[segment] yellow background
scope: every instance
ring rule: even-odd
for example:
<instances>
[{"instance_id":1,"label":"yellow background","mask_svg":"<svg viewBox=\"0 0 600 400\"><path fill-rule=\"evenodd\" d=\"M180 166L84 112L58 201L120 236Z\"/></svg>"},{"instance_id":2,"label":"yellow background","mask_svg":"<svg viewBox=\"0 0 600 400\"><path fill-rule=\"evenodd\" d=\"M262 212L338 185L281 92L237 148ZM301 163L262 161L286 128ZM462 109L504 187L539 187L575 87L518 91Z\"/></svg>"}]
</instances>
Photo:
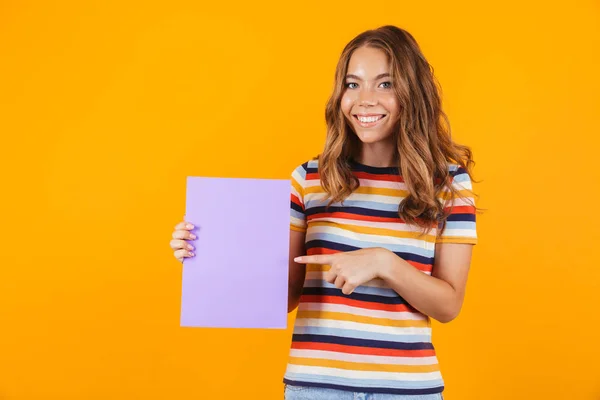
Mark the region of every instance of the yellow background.
<instances>
[{"instance_id":1,"label":"yellow background","mask_svg":"<svg viewBox=\"0 0 600 400\"><path fill-rule=\"evenodd\" d=\"M476 247L465 306L459 318L448 325L434 324L434 336L447 386L446 399L600 399L600 311L599 211L600 9L598 1L540 2L372 2L230 3L118 1L26 2L0 1L0 171L1 175L0 336L0 399L137 399L282 398L281 382L292 330L264 331L187 329L179 328L181 271L168 246L173 226L184 214L186 175L287 178L294 167L321 151L324 137L324 106L332 86L335 63L344 45L360 31L391 23L413 32L444 87L444 99L457 141L471 145L476 155L479 205L488 210L478 220L480 244Z\"/></svg>"}]
</instances>

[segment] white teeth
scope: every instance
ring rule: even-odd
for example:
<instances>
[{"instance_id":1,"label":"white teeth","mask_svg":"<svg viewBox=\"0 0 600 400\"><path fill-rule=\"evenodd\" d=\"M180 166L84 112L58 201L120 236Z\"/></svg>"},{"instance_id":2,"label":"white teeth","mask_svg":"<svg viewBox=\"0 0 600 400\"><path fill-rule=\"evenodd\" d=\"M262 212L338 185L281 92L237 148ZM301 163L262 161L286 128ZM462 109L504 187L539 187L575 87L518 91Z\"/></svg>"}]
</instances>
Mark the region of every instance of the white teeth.
<instances>
[{"instance_id":1,"label":"white teeth","mask_svg":"<svg viewBox=\"0 0 600 400\"><path fill-rule=\"evenodd\" d=\"M359 121L365 123L374 122L382 118L381 114L380 116L370 117L358 117Z\"/></svg>"}]
</instances>

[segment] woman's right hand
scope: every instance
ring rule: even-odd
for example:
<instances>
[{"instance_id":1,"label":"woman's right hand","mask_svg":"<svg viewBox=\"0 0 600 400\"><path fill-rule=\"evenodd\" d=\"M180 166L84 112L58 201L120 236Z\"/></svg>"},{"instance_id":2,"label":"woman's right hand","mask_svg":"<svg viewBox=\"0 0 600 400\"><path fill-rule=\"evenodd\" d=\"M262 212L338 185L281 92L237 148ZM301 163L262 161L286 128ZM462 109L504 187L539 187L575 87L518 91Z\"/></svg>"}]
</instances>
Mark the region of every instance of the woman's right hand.
<instances>
[{"instance_id":1,"label":"woman's right hand","mask_svg":"<svg viewBox=\"0 0 600 400\"><path fill-rule=\"evenodd\" d=\"M194 247L186 241L196 239L196 236L190 232L195 227L187 221L182 221L176 225L172 237L173 238L170 242L170 246L174 251L174 256L178 261L183 262L183 259L187 257L192 257L196 254L193 253Z\"/></svg>"}]
</instances>

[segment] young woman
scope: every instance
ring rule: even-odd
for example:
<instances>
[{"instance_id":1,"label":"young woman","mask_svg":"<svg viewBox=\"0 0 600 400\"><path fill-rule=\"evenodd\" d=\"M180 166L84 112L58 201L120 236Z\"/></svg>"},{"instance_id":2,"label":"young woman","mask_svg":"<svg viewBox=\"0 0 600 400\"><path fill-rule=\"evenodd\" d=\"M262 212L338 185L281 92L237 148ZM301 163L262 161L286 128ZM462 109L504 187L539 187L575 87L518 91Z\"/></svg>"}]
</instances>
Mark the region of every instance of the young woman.
<instances>
[{"instance_id":1,"label":"young woman","mask_svg":"<svg viewBox=\"0 0 600 400\"><path fill-rule=\"evenodd\" d=\"M433 73L414 38L407 32L393 25L358 34L344 49L336 69L335 88L326 108L327 136L324 150L320 156L297 167L292 174L288 312L298 308L287 371L284 378L286 399L358 399L441 399L444 385L431 337L431 318L448 323L459 314L463 301L473 246L477 240L474 199L471 190L471 169L473 162L470 149L452 141ZM184 221L176 226L171 246L178 261L194 255L189 244L191 225Z\"/></svg>"}]
</instances>

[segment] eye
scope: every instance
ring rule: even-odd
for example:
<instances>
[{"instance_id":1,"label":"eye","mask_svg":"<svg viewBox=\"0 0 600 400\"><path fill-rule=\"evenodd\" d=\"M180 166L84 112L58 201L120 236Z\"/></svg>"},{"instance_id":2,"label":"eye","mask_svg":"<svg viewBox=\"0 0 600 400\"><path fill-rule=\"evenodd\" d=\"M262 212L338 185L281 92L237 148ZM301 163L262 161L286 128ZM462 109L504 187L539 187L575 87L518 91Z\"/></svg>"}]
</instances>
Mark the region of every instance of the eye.
<instances>
[{"instance_id":1,"label":"eye","mask_svg":"<svg viewBox=\"0 0 600 400\"><path fill-rule=\"evenodd\" d=\"M389 82L384 82L380 84L383 85L388 85L388 86L384 88L388 89L386 88L392 88L392 83L388 81Z\"/></svg>"},{"instance_id":2,"label":"eye","mask_svg":"<svg viewBox=\"0 0 600 400\"><path fill-rule=\"evenodd\" d=\"M348 88L356 88L354 87L349 86L351 85L357 85L357 83L352 82L348 82L344 85Z\"/></svg>"}]
</instances>

